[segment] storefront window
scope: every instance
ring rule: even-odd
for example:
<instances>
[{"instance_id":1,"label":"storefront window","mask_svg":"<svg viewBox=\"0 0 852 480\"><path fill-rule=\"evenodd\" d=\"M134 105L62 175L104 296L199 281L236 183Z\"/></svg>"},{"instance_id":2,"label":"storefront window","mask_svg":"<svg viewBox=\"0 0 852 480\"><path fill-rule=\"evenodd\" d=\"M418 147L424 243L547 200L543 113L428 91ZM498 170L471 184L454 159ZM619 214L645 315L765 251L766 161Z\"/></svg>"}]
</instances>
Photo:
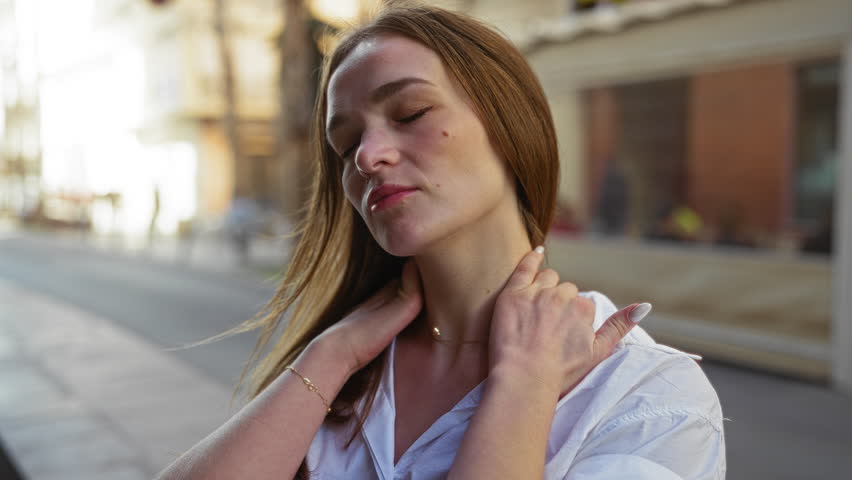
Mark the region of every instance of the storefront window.
<instances>
[{"instance_id":1,"label":"storefront window","mask_svg":"<svg viewBox=\"0 0 852 480\"><path fill-rule=\"evenodd\" d=\"M798 64L783 63L761 64L698 73L688 76L588 89L583 96L587 192L584 230L593 234L727 248L762 248L830 255L838 138L838 61L824 61Z\"/></svg>"},{"instance_id":2,"label":"storefront window","mask_svg":"<svg viewBox=\"0 0 852 480\"><path fill-rule=\"evenodd\" d=\"M838 100L839 66L836 60L802 66L798 72L798 117L796 137L797 145L793 166L794 174L793 223L803 231L802 250L809 253L831 254L831 246L833 215L833 202L838 162Z\"/></svg>"},{"instance_id":3,"label":"storefront window","mask_svg":"<svg viewBox=\"0 0 852 480\"><path fill-rule=\"evenodd\" d=\"M696 218L688 218L686 182L687 94L688 81L681 78L619 86L597 92L594 98L587 98L587 115L598 117L590 119L590 124L599 126L609 138L598 138L589 145L592 176L589 204L593 206L594 212L591 229L607 235L630 235L652 239L690 237L697 235Z\"/></svg>"}]
</instances>

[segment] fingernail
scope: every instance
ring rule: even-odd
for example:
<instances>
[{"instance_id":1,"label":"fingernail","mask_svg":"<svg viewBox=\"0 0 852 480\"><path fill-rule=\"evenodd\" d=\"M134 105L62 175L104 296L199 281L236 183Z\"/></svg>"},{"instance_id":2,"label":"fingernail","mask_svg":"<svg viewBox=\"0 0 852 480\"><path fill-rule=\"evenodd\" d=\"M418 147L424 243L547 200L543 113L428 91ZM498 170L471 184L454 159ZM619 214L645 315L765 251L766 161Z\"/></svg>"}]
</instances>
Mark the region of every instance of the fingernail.
<instances>
[{"instance_id":1,"label":"fingernail","mask_svg":"<svg viewBox=\"0 0 852 480\"><path fill-rule=\"evenodd\" d=\"M652 305L649 303L642 303L633 308L629 315L629 319L634 323L638 323L644 318L645 318L652 308Z\"/></svg>"},{"instance_id":2,"label":"fingernail","mask_svg":"<svg viewBox=\"0 0 852 480\"><path fill-rule=\"evenodd\" d=\"M539 254L543 254L545 249L544 246L540 246L542 245L535 247L534 251Z\"/></svg>"}]
</instances>

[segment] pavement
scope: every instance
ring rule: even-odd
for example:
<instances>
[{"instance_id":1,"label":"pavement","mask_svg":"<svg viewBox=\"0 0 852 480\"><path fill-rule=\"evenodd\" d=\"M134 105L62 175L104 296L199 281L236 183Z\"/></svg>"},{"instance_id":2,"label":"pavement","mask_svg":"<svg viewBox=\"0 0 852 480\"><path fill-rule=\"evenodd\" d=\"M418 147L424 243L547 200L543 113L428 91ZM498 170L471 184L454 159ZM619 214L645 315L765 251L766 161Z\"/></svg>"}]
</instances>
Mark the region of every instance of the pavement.
<instances>
[{"instance_id":1,"label":"pavement","mask_svg":"<svg viewBox=\"0 0 852 480\"><path fill-rule=\"evenodd\" d=\"M52 297L0 280L0 445L19 474L29 480L125 480L150 479L181 454L226 421L240 406L228 386L141 336L107 319ZM83 237L77 232L50 235L55 241L78 244L82 241L92 247L166 263L176 263L203 270L226 271L235 276L256 277L258 272L276 272L286 254L281 242L262 238L253 243L248 261L243 261L217 238L198 238L191 249L172 238L161 238L151 243L104 237ZM0 225L0 236L15 229L8 222ZM1 478L11 478L8 470Z\"/></svg>"},{"instance_id":2,"label":"pavement","mask_svg":"<svg viewBox=\"0 0 852 480\"><path fill-rule=\"evenodd\" d=\"M220 384L141 338L115 326L109 321L47 297L0 282L0 429L7 451L20 472L28 479L55 479L122 480L149 479L183 452L222 424L235 411L229 407L230 391Z\"/></svg>"},{"instance_id":3,"label":"pavement","mask_svg":"<svg viewBox=\"0 0 852 480\"><path fill-rule=\"evenodd\" d=\"M85 234L72 232L49 232L52 241L65 242L72 245L85 243L88 247L107 252L122 254L162 263L179 265L207 271L248 276L277 273L287 260L290 244L285 236L256 235L251 241L246 257L241 257L221 232L209 232L198 236L190 241L172 236L160 236L150 240L146 237L131 237ZM15 228L7 225L7 230ZM4 228L0 224L0 232Z\"/></svg>"}]
</instances>

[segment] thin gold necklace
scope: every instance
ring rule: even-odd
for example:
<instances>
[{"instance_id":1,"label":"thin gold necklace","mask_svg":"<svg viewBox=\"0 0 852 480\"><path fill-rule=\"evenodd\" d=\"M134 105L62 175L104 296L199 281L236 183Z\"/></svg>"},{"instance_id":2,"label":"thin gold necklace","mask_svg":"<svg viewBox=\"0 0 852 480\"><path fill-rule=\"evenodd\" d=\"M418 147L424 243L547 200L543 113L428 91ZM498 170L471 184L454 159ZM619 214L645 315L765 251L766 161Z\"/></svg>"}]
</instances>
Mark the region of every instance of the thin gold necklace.
<instances>
[{"instance_id":1,"label":"thin gold necklace","mask_svg":"<svg viewBox=\"0 0 852 480\"><path fill-rule=\"evenodd\" d=\"M480 340L474 341L475 340L457 341L451 340L443 338L441 333L438 327L434 326L431 331L431 335L433 340L439 343L446 344L483 344L487 342Z\"/></svg>"}]
</instances>

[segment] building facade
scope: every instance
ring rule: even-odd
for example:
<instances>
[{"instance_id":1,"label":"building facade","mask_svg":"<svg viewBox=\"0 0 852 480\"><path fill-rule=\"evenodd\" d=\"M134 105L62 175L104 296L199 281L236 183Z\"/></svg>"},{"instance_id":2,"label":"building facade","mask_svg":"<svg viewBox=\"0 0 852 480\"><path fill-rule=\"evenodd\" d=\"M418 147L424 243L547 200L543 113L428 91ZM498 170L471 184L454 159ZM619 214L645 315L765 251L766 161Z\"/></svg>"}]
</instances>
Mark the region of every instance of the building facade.
<instances>
[{"instance_id":1,"label":"building facade","mask_svg":"<svg viewBox=\"0 0 852 480\"><path fill-rule=\"evenodd\" d=\"M236 193L275 204L280 203L281 192L274 186L281 173L277 168L276 124L278 109L276 36L282 27L280 2L267 0L247 2L225 2L226 47L230 54L234 90L237 143L242 156L239 162L233 158L222 122L226 107L225 74L215 26L215 2L164 2L162 6L130 0L101 0L99 24L112 35L128 34L142 54L141 60L145 78L142 95L145 109L134 132L141 144L167 157L184 156L184 162L194 163L192 183L185 188L194 188L196 201L194 217L213 218L224 215Z\"/></svg>"},{"instance_id":2,"label":"building facade","mask_svg":"<svg viewBox=\"0 0 852 480\"><path fill-rule=\"evenodd\" d=\"M647 326L661 339L714 357L828 381L852 390L852 340L848 300L851 238L848 234L852 205L840 198L848 195L849 145L848 95L852 4L846 0L648 1L636 2L540 2L524 16L519 5L489 15L526 54L546 89L558 130L562 166L560 194L565 229L550 236L550 263L585 289L600 289L622 304L643 300L654 302L656 313Z\"/></svg>"},{"instance_id":3,"label":"building facade","mask_svg":"<svg viewBox=\"0 0 852 480\"><path fill-rule=\"evenodd\" d=\"M213 17L213 2L177 1L162 4L131 0L88 0L73 3L51 0L28 2L5 0L1 4L5 125L0 163L0 205L18 215L26 204L37 204L46 218L80 223L99 232L134 236L151 232L174 233L189 219L216 220L225 214L236 192L275 204L287 190L276 188L281 179L275 136L278 106L276 34L283 28L279 1L227 2L226 21L235 87L237 135L244 161L233 160L221 122L224 112L223 71Z\"/></svg>"},{"instance_id":4,"label":"building facade","mask_svg":"<svg viewBox=\"0 0 852 480\"><path fill-rule=\"evenodd\" d=\"M38 89L39 76L36 37L25 27L34 23L33 11L21 2L2 0L0 4L0 100L0 198L0 214L23 214L36 208L40 192L41 158L40 93Z\"/></svg>"}]
</instances>

